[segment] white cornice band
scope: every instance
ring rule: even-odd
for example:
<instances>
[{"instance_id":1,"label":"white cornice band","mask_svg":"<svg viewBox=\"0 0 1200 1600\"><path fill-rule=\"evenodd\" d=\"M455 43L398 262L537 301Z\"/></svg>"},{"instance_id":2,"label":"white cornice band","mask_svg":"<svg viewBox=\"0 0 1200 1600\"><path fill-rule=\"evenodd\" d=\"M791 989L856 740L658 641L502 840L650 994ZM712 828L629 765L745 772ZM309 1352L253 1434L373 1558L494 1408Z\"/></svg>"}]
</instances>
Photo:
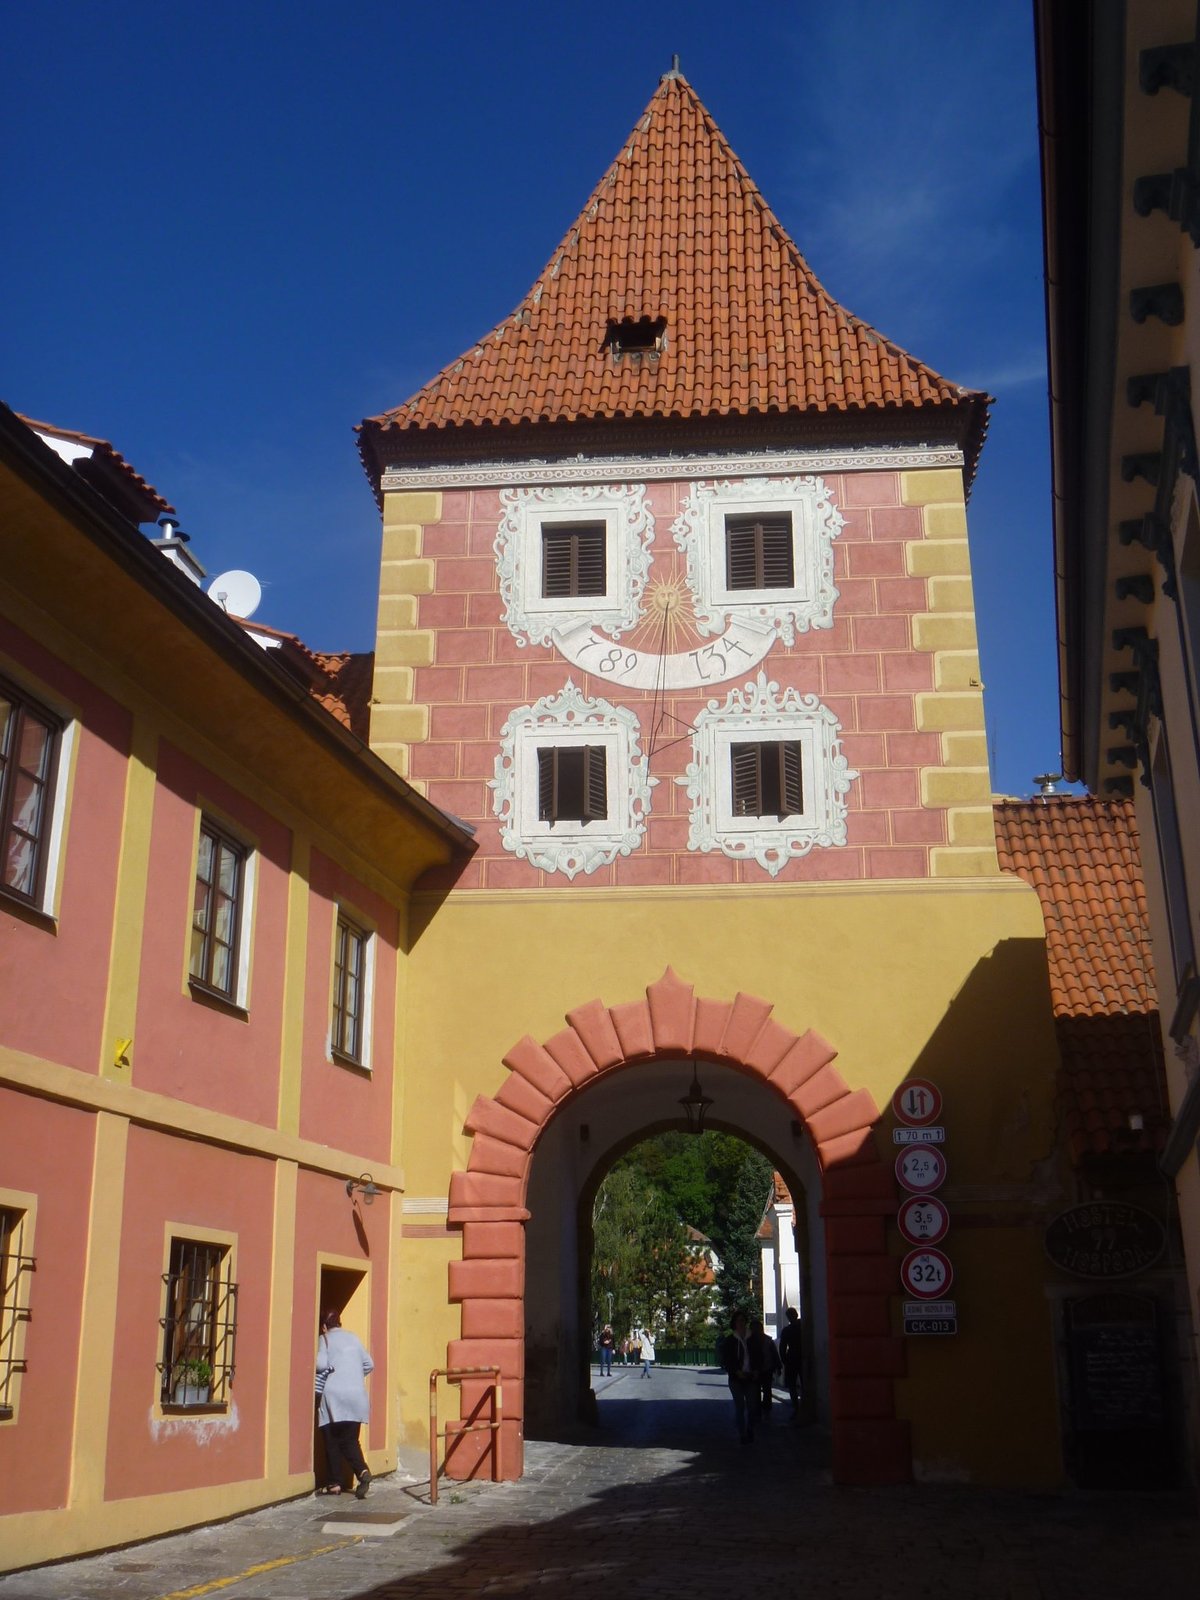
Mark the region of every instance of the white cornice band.
<instances>
[{"instance_id":1,"label":"white cornice band","mask_svg":"<svg viewBox=\"0 0 1200 1600\"><path fill-rule=\"evenodd\" d=\"M520 485L570 484L575 485L720 478L760 474L767 470L774 474L822 473L963 468L964 453L956 447L920 445L827 451L765 451L739 454L690 454L673 457L613 456L518 462L467 462L438 466L390 467L380 479L383 492L425 489L487 488Z\"/></svg>"}]
</instances>

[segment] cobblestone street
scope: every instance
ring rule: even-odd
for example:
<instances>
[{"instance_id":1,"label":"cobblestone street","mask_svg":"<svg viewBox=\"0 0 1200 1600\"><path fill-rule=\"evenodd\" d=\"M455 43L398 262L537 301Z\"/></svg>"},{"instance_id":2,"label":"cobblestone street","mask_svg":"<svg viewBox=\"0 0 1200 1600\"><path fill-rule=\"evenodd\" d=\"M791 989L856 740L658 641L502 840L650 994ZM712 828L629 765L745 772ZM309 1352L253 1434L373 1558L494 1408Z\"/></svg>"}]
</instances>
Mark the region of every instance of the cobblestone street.
<instances>
[{"instance_id":1,"label":"cobblestone street","mask_svg":"<svg viewBox=\"0 0 1200 1600\"><path fill-rule=\"evenodd\" d=\"M869 1600L976 1597L980 1600L1194 1600L1200 1584L1200 1528L1183 1496L1040 1495L932 1487L849 1491L831 1486L817 1435L788 1425L786 1400L751 1447L737 1444L725 1380L716 1372L656 1370L651 1380L620 1368L611 1380L597 1381L602 1426L579 1443L531 1443L525 1479L515 1484L442 1485L438 1507L428 1506L428 1483L396 1477L377 1481L365 1503L298 1500L225 1523L105 1555L0 1578L0 1600L195 1600L212 1595L228 1600L422 1600L459 1595L502 1597L569 1594L575 1600L676 1595L725 1600L740 1594Z\"/></svg>"}]
</instances>

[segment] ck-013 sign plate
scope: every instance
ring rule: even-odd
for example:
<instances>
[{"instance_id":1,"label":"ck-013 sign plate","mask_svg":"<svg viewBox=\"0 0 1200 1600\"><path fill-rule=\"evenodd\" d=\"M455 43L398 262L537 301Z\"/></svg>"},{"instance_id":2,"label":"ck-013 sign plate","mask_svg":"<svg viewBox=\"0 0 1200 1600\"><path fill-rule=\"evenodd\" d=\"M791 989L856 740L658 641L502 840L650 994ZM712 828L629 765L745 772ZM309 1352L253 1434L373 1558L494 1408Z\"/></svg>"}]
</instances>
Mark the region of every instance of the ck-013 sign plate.
<instances>
[{"instance_id":1,"label":"ck-013 sign plate","mask_svg":"<svg viewBox=\"0 0 1200 1600\"><path fill-rule=\"evenodd\" d=\"M919 1299L935 1299L945 1296L953 1281L953 1266L942 1251L934 1248L923 1248L910 1251L901 1264L901 1278L904 1289Z\"/></svg>"},{"instance_id":2,"label":"ck-013 sign plate","mask_svg":"<svg viewBox=\"0 0 1200 1600\"><path fill-rule=\"evenodd\" d=\"M897 1181L909 1193L923 1194L930 1193L941 1187L945 1180L947 1170L945 1157L937 1147L924 1145L907 1147L896 1157L895 1170Z\"/></svg>"}]
</instances>

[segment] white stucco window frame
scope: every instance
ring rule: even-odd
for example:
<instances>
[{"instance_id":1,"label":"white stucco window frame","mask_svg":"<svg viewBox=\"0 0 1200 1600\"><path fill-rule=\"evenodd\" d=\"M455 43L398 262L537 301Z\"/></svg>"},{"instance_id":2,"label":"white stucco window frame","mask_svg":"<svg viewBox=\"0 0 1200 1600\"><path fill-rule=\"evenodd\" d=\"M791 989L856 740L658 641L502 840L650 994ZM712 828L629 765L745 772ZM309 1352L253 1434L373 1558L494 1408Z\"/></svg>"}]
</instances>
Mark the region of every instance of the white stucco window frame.
<instances>
[{"instance_id":1,"label":"white stucco window frame","mask_svg":"<svg viewBox=\"0 0 1200 1600\"><path fill-rule=\"evenodd\" d=\"M639 847L650 808L650 790L657 780L651 777L639 745L639 726L634 712L601 699L587 699L569 679L562 691L512 712L506 722L492 780L493 810L501 823L501 842L506 850L546 872L561 872L572 880L579 872L590 873ZM606 818L585 822L573 820L545 821L539 815L539 749L576 748L591 745L605 748Z\"/></svg>"},{"instance_id":2,"label":"white stucco window frame","mask_svg":"<svg viewBox=\"0 0 1200 1600\"><path fill-rule=\"evenodd\" d=\"M695 484L671 529L676 545L685 555L697 626L701 634L723 633L731 620L756 620L769 626L783 643L793 644L796 632L831 627L838 593L833 580L833 542L845 524L822 478L809 475L790 478L756 478ZM728 588L726 550L726 518L757 514L790 514L792 527L793 583L792 587L754 590Z\"/></svg>"},{"instance_id":3,"label":"white stucco window frame","mask_svg":"<svg viewBox=\"0 0 1200 1600\"><path fill-rule=\"evenodd\" d=\"M693 759L683 775L674 781L686 789L691 804L688 848L703 853L720 851L730 858L754 860L774 877L788 860L808 854L814 847L834 847L846 844L847 791L858 773L849 767L840 745L840 724L834 712L814 695L802 695L790 687L782 695L761 671L756 679L730 691L724 703L712 700L696 719L692 741ZM800 746L804 812L784 818L743 816L733 813L730 747L739 743L797 742Z\"/></svg>"},{"instance_id":4,"label":"white stucco window frame","mask_svg":"<svg viewBox=\"0 0 1200 1600\"><path fill-rule=\"evenodd\" d=\"M504 489L501 494L502 515L494 542L506 625L519 644L550 644L555 631L575 625L583 619L615 639L635 626L650 566L654 524L643 484L560 486ZM542 595L542 528L578 522L603 522L605 529L605 592L603 596L549 597Z\"/></svg>"}]
</instances>

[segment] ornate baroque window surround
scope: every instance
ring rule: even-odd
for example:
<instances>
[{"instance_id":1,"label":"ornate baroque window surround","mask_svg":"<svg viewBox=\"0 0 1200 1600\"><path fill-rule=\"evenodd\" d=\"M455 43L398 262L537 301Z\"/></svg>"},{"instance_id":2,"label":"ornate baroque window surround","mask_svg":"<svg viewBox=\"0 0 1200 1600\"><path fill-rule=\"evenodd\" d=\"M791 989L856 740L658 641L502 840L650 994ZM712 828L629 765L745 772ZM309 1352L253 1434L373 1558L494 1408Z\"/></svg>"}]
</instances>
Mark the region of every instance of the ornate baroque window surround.
<instances>
[{"instance_id":1,"label":"ornate baroque window surround","mask_svg":"<svg viewBox=\"0 0 1200 1600\"><path fill-rule=\"evenodd\" d=\"M833 582L833 542L844 524L823 480L814 476L787 478L757 478L696 484L671 529L677 546L685 555L697 626L703 634L722 633L731 619L757 618L769 625L784 644L793 644L796 632L831 625L838 592ZM790 513L792 520L794 588L747 590L727 587L725 516L752 513Z\"/></svg>"},{"instance_id":2,"label":"ornate baroque window surround","mask_svg":"<svg viewBox=\"0 0 1200 1600\"><path fill-rule=\"evenodd\" d=\"M561 691L511 713L504 726L492 780L493 809L501 824L501 841L505 849L546 872L562 872L571 880L580 872L590 873L639 847L650 808L650 788L658 781L651 777L640 749L638 720L632 709L586 698L569 679ZM545 822L539 818L538 751L549 747L603 745L606 750L607 819Z\"/></svg>"},{"instance_id":3,"label":"ornate baroque window surround","mask_svg":"<svg viewBox=\"0 0 1200 1600\"><path fill-rule=\"evenodd\" d=\"M631 629L638 620L643 592L650 567L654 524L642 484L624 485L579 485L504 489L501 494L502 516L494 542L506 625L519 644L549 644L554 632L585 619L614 638ZM604 596L546 597L542 595L542 529L545 524L582 522L604 522L606 578Z\"/></svg>"},{"instance_id":4,"label":"ornate baroque window surround","mask_svg":"<svg viewBox=\"0 0 1200 1600\"><path fill-rule=\"evenodd\" d=\"M714 700L696 717L692 761L677 783L686 788L691 804L688 848L706 853L717 849L733 859L754 859L774 878L788 859L806 855L814 846L831 847L846 843L846 793L858 773L849 767L840 747L840 724L834 712L812 695L802 695L791 687L780 696L777 685L760 672L756 679L730 691L724 703ZM737 816L733 809L730 747L738 742L797 741L801 746L803 813L785 818Z\"/></svg>"}]
</instances>

